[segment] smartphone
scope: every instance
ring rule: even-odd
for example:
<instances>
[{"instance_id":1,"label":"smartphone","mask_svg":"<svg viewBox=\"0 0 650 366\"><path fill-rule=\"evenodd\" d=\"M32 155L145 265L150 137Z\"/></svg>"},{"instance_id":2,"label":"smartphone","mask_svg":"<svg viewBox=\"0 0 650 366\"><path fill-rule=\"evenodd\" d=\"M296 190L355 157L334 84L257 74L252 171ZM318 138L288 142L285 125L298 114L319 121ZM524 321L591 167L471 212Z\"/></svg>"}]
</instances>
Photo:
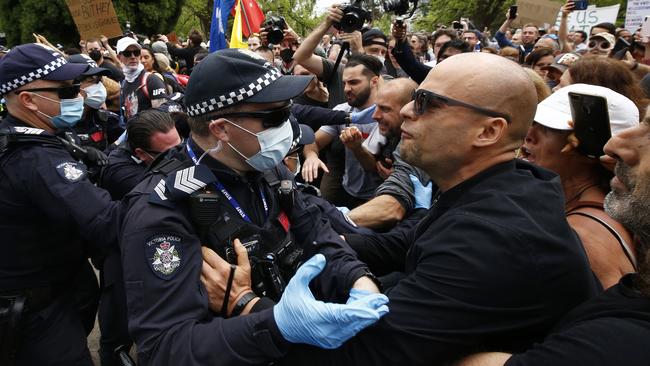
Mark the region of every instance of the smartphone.
<instances>
[{"instance_id":1,"label":"smartphone","mask_svg":"<svg viewBox=\"0 0 650 366\"><path fill-rule=\"evenodd\" d=\"M613 49L611 53L616 59L621 60L625 57L626 52L631 48L631 44L629 43L624 39L619 37L615 44Z\"/></svg>"},{"instance_id":2,"label":"smartphone","mask_svg":"<svg viewBox=\"0 0 650 366\"><path fill-rule=\"evenodd\" d=\"M589 0L575 0L574 3L575 5L573 10L585 10L587 9L589 4L588 1Z\"/></svg>"},{"instance_id":3,"label":"smartphone","mask_svg":"<svg viewBox=\"0 0 650 366\"><path fill-rule=\"evenodd\" d=\"M611 137L611 133L607 102L606 98L600 96L571 92L569 92L569 98L572 117L574 124L574 133L579 142L578 151L592 158L598 158L604 154L603 148L607 142Z\"/></svg>"},{"instance_id":4,"label":"smartphone","mask_svg":"<svg viewBox=\"0 0 650 366\"><path fill-rule=\"evenodd\" d=\"M514 6L510 6L509 10L509 14L508 18L510 19L514 19L517 17L517 13L518 7L517 5L512 5Z\"/></svg>"}]
</instances>

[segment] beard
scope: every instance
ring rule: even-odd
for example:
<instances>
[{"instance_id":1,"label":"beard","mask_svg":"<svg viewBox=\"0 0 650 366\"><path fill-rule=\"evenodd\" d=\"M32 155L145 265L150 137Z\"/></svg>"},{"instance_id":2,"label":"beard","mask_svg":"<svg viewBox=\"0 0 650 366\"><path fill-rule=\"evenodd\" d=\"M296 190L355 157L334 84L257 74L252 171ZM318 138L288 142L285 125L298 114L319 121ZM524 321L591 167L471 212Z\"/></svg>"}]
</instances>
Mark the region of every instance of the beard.
<instances>
[{"instance_id":1,"label":"beard","mask_svg":"<svg viewBox=\"0 0 650 366\"><path fill-rule=\"evenodd\" d=\"M356 95L355 99L351 101L348 98L348 104L353 107L359 108L363 106L367 103L371 93L371 90L369 86L368 88L364 89L360 94Z\"/></svg>"},{"instance_id":2,"label":"beard","mask_svg":"<svg viewBox=\"0 0 650 366\"><path fill-rule=\"evenodd\" d=\"M636 240L636 252L639 274L635 282L636 288L646 296L650 297L650 252L650 209L650 184L639 186L632 176L630 167L621 162L616 165L615 172L617 177L629 190L621 193L614 190L607 194L604 202L604 206L606 213L629 229L635 234Z\"/></svg>"}]
</instances>

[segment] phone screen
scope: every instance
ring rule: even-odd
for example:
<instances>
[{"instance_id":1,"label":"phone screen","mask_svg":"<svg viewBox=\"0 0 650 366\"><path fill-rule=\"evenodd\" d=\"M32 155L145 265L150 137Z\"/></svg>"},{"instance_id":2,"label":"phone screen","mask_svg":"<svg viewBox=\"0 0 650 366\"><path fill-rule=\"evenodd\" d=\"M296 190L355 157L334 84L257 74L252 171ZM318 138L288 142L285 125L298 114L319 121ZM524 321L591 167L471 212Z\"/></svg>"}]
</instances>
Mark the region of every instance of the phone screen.
<instances>
[{"instance_id":1,"label":"phone screen","mask_svg":"<svg viewBox=\"0 0 650 366\"><path fill-rule=\"evenodd\" d=\"M570 92L569 95L571 112L574 125L574 133L579 142L578 151L592 158L597 158L604 155L603 147L611 137L610 123L606 98L599 96Z\"/></svg>"},{"instance_id":2,"label":"phone screen","mask_svg":"<svg viewBox=\"0 0 650 366\"><path fill-rule=\"evenodd\" d=\"M574 0L575 7L574 5L574 10L586 10L588 6L588 1L586 0L576 0L575 2Z\"/></svg>"},{"instance_id":3,"label":"phone screen","mask_svg":"<svg viewBox=\"0 0 650 366\"><path fill-rule=\"evenodd\" d=\"M509 19L515 19L517 15L518 6L516 5L512 5L514 6L510 6L509 13Z\"/></svg>"}]
</instances>

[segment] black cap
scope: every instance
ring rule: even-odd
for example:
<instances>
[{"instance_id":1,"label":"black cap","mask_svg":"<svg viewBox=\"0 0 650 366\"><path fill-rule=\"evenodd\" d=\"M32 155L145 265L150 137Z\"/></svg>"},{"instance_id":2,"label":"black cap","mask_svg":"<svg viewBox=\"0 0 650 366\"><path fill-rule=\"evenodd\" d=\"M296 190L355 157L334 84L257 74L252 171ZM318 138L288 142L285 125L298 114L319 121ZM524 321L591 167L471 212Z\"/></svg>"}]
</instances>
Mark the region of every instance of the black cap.
<instances>
[{"instance_id":1,"label":"black cap","mask_svg":"<svg viewBox=\"0 0 650 366\"><path fill-rule=\"evenodd\" d=\"M192 70L185 94L185 103L188 115L194 117L223 109L242 102L251 103L267 103L287 101L301 94L307 87L313 76L290 76L282 75L279 70L256 53L243 49L223 49L210 54Z\"/></svg>"},{"instance_id":2,"label":"black cap","mask_svg":"<svg viewBox=\"0 0 650 366\"><path fill-rule=\"evenodd\" d=\"M372 28L363 33L362 38L362 43L363 47L375 44L382 45L387 47L387 37L382 31L377 28ZM383 42L374 40L378 38L382 38Z\"/></svg>"},{"instance_id":3,"label":"black cap","mask_svg":"<svg viewBox=\"0 0 650 366\"><path fill-rule=\"evenodd\" d=\"M20 45L14 48L0 60L0 94L5 94L31 82L41 79L55 81L62 81L73 80L83 73L88 70L89 66L79 64L69 63L59 51L50 48L41 44L32 43Z\"/></svg>"},{"instance_id":4,"label":"black cap","mask_svg":"<svg viewBox=\"0 0 650 366\"><path fill-rule=\"evenodd\" d=\"M110 70L104 68L100 68L95 61L88 56L83 54L75 54L68 57L68 62L76 64L86 64L90 66L88 70L81 74L81 76L96 76L94 75L102 76L106 76L110 75Z\"/></svg>"},{"instance_id":5,"label":"black cap","mask_svg":"<svg viewBox=\"0 0 650 366\"><path fill-rule=\"evenodd\" d=\"M298 123L298 122L292 114L289 119L292 129L293 134L293 138L290 149L288 154L295 152L299 148L305 145L312 144L315 140L315 135L313 130L310 126Z\"/></svg>"}]
</instances>

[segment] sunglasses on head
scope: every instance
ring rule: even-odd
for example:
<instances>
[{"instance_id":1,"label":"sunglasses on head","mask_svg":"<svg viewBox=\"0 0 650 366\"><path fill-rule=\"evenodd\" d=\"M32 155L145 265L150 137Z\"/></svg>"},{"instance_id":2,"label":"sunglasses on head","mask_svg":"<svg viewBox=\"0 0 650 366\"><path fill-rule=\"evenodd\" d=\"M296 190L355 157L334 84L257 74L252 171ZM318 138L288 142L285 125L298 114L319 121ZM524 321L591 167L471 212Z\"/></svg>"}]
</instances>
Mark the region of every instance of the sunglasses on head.
<instances>
[{"instance_id":1,"label":"sunglasses on head","mask_svg":"<svg viewBox=\"0 0 650 366\"><path fill-rule=\"evenodd\" d=\"M130 51L126 50L122 52L122 55L128 58L129 57L134 56L139 57L141 54L141 50L138 49Z\"/></svg>"},{"instance_id":2,"label":"sunglasses on head","mask_svg":"<svg viewBox=\"0 0 650 366\"><path fill-rule=\"evenodd\" d=\"M76 83L74 84L61 86L59 87L37 88L18 90L13 93L18 94L22 92L26 92L49 91L55 91L57 94L59 99L72 99L76 98L79 94L80 90L80 84Z\"/></svg>"},{"instance_id":3,"label":"sunglasses on head","mask_svg":"<svg viewBox=\"0 0 650 366\"><path fill-rule=\"evenodd\" d=\"M609 42L605 40L599 41L591 40L593 41L589 41L588 46L588 48L593 48L600 47L600 48L605 50L610 48L611 46L610 42Z\"/></svg>"},{"instance_id":4,"label":"sunglasses on head","mask_svg":"<svg viewBox=\"0 0 650 366\"><path fill-rule=\"evenodd\" d=\"M466 108L487 116L503 118L509 123L511 122L511 118L509 115L464 102L440 95L424 89L418 89L412 93L412 100L414 104L415 115L424 115L429 108L440 108L444 106L457 106Z\"/></svg>"},{"instance_id":5,"label":"sunglasses on head","mask_svg":"<svg viewBox=\"0 0 650 366\"><path fill-rule=\"evenodd\" d=\"M214 118L225 117L227 116L232 117L244 117L257 118L262 120L262 124L264 128L270 128L277 127L284 122L290 117L293 103L291 101L290 103L278 108L270 110L266 110L246 112L236 112L223 114Z\"/></svg>"}]
</instances>

